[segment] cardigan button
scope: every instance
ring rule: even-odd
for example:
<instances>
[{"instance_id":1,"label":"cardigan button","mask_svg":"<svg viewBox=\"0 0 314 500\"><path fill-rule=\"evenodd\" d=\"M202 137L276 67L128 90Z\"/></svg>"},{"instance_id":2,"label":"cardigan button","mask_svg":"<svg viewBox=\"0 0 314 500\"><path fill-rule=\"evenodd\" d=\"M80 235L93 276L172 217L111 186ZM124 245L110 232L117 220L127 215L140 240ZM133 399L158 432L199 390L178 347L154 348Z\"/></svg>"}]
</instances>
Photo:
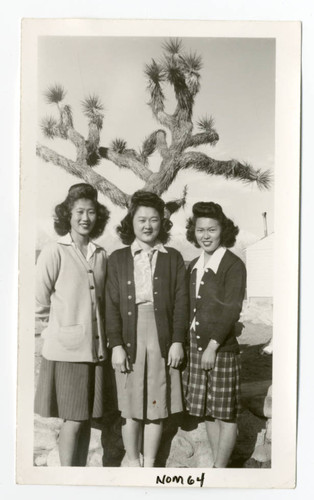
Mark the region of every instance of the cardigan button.
<instances>
[{"instance_id":1,"label":"cardigan button","mask_svg":"<svg viewBox=\"0 0 314 500\"><path fill-rule=\"evenodd\" d=\"M99 339L99 335L96 335L95 338L98 339Z\"/></svg>"},{"instance_id":2,"label":"cardigan button","mask_svg":"<svg viewBox=\"0 0 314 500\"><path fill-rule=\"evenodd\" d=\"M157 276L153 279L158 280L158 276Z\"/></svg>"},{"instance_id":3,"label":"cardigan button","mask_svg":"<svg viewBox=\"0 0 314 500\"><path fill-rule=\"evenodd\" d=\"M93 271L92 270L88 270L88 273L93 273Z\"/></svg>"},{"instance_id":4,"label":"cardigan button","mask_svg":"<svg viewBox=\"0 0 314 500\"><path fill-rule=\"evenodd\" d=\"M104 359L104 357L105 356L101 355L99 357L100 361L102 359Z\"/></svg>"},{"instance_id":5,"label":"cardigan button","mask_svg":"<svg viewBox=\"0 0 314 500\"><path fill-rule=\"evenodd\" d=\"M128 346L126 347L131 347L131 343L128 342L126 345Z\"/></svg>"},{"instance_id":6,"label":"cardigan button","mask_svg":"<svg viewBox=\"0 0 314 500\"><path fill-rule=\"evenodd\" d=\"M197 320L195 324L198 325L199 325L199 322Z\"/></svg>"},{"instance_id":7,"label":"cardigan button","mask_svg":"<svg viewBox=\"0 0 314 500\"><path fill-rule=\"evenodd\" d=\"M202 351L203 350L202 347L198 347L198 351Z\"/></svg>"},{"instance_id":8,"label":"cardigan button","mask_svg":"<svg viewBox=\"0 0 314 500\"><path fill-rule=\"evenodd\" d=\"M132 297L130 294L128 297L129 300L133 298Z\"/></svg>"},{"instance_id":9,"label":"cardigan button","mask_svg":"<svg viewBox=\"0 0 314 500\"><path fill-rule=\"evenodd\" d=\"M194 307L193 312L196 312L196 308L195 309Z\"/></svg>"},{"instance_id":10,"label":"cardigan button","mask_svg":"<svg viewBox=\"0 0 314 500\"><path fill-rule=\"evenodd\" d=\"M159 293L156 291L153 293L156 295Z\"/></svg>"},{"instance_id":11,"label":"cardigan button","mask_svg":"<svg viewBox=\"0 0 314 500\"><path fill-rule=\"evenodd\" d=\"M90 286L90 288L92 291L95 287L94 286Z\"/></svg>"},{"instance_id":12,"label":"cardigan button","mask_svg":"<svg viewBox=\"0 0 314 500\"><path fill-rule=\"evenodd\" d=\"M204 285L204 281L200 281L202 282L199 284Z\"/></svg>"},{"instance_id":13,"label":"cardigan button","mask_svg":"<svg viewBox=\"0 0 314 500\"><path fill-rule=\"evenodd\" d=\"M129 285L133 282L130 281L128 281L127 284Z\"/></svg>"},{"instance_id":14,"label":"cardigan button","mask_svg":"<svg viewBox=\"0 0 314 500\"><path fill-rule=\"evenodd\" d=\"M200 336L198 335L195 337L198 339L200 339Z\"/></svg>"},{"instance_id":15,"label":"cardigan button","mask_svg":"<svg viewBox=\"0 0 314 500\"><path fill-rule=\"evenodd\" d=\"M205 269L206 274L208 271L208 269Z\"/></svg>"},{"instance_id":16,"label":"cardigan button","mask_svg":"<svg viewBox=\"0 0 314 500\"><path fill-rule=\"evenodd\" d=\"M197 299L201 299L201 297L202 296L198 295Z\"/></svg>"},{"instance_id":17,"label":"cardigan button","mask_svg":"<svg viewBox=\"0 0 314 500\"><path fill-rule=\"evenodd\" d=\"M128 311L128 315L131 316L132 314L132 312L130 311Z\"/></svg>"}]
</instances>

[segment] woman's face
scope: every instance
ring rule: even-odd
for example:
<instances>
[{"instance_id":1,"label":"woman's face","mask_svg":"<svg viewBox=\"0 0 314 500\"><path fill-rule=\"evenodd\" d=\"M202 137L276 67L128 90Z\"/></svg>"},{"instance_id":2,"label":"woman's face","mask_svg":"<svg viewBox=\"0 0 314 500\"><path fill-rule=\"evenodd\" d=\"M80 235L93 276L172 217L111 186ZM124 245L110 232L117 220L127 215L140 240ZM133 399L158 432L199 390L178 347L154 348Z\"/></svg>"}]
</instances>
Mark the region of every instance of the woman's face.
<instances>
[{"instance_id":1,"label":"woman's face","mask_svg":"<svg viewBox=\"0 0 314 500\"><path fill-rule=\"evenodd\" d=\"M92 200L81 198L83 199L76 200L72 208L71 213L71 217L70 221L71 227L71 232L81 236L88 236L93 229L95 225L97 219L97 215L96 211L95 206Z\"/></svg>"},{"instance_id":2,"label":"woman's face","mask_svg":"<svg viewBox=\"0 0 314 500\"><path fill-rule=\"evenodd\" d=\"M158 237L161 225L161 220L160 216L158 212L155 208L151 207L140 206L136 211L133 220L133 225L134 233L137 239L142 242L152 247Z\"/></svg>"},{"instance_id":3,"label":"woman's face","mask_svg":"<svg viewBox=\"0 0 314 500\"><path fill-rule=\"evenodd\" d=\"M218 221L210 218L201 217L196 219L195 228L195 234L196 240L200 247L208 254L213 254L216 249L220 246L221 227Z\"/></svg>"}]
</instances>

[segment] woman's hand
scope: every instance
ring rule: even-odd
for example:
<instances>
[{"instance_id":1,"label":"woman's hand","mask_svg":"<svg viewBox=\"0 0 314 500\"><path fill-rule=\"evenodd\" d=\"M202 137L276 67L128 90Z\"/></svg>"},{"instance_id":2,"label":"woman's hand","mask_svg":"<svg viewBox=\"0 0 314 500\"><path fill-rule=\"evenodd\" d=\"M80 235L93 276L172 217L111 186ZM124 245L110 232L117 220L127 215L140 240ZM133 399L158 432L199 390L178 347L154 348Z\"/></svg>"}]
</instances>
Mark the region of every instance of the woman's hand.
<instances>
[{"instance_id":1,"label":"woman's hand","mask_svg":"<svg viewBox=\"0 0 314 500\"><path fill-rule=\"evenodd\" d=\"M184 358L184 352L183 347L181 342L174 342L171 346L168 353L168 366L172 367L173 368L178 368Z\"/></svg>"},{"instance_id":2,"label":"woman's hand","mask_svg":"<svg viewBox=\"0 0 314 500\"><path fill-rule=\"evenodd\" d=\"M214 368L216 359L217 351L219 344L216 342L211 340L203 353L201 360L201 368L204 370L211 370Z\"/></svg>"},{"instance_id":3,"label":"woman's hand","mask_svg":"<svg viewBox=\"0 0 314 500\"><path fill-rule=\"evenodd\" d=\"M125 373L130 370L129 369L129 363L126 351L125 350L122 345L119 345L112 348L112 365L114 369L121 372L121 373Z\"/></svg>"}]
</instances>

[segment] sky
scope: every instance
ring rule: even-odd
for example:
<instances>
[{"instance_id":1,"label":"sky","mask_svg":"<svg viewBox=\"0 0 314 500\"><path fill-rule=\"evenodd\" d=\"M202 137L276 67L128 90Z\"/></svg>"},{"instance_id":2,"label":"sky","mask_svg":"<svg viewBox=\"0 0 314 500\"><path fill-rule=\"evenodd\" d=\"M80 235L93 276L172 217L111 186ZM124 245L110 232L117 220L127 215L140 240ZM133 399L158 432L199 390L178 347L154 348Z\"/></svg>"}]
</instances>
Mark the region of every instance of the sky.
<instances>
[{"instance_id":1,"label":"sky","mask_svg":"<svg viewBox=\"0 0 314 500\"><path fill-rule=\"evenodd\" d=\"M101 146L108 146L112 140L118 137L126 140L129 147L138 149L147 135L160 127L147 104L149 97L144 70L145 65L153 58L157 61L161 59L163 52L162 45L167 39L156 37L42 37L39 42L38 61L38 141L66 156L75 159L74 147L66 141L58 139L51 141L42 136L39 125L41 118L51 114L57 116L55 108L45 102L44 93L48 87L56 83L60 84L68 91L64 103L72 105L75 127L81 134L87 135L87 120L82 113L81 101L90 94L97 94L103 102L105 118L100 140ZM194 124L203 115L213 116L220 139L216 146L202 146L197 149L216 159L224 160L233 159L249 162L255 168L274 170L275 140L275 45L274 39L222 38L193 38L182 38L186 52L195 52L202 57L203 67L201 71L200 90L196 97L193 113ZM167 201L181 196L185 185L189 187L186 206L173 216L173 239L179 241L184 253L189 254L189 244L183 244L185 221L190 214L193 203L197 201L214 201L221 204L227 216L233 219L245 236L260 238L264 233L262 213L267 211L268 229L272 233L274 224L273 201L273 188L267 191L260 191L255 184L250 185L216 176L209 176L189 170L180 173L163 198ZM64 198L69 187L79 180L63 171L58 167L38 159L38 229L39 239L53 236L52 215L54 206ZM130 172L122 171L108 160L103 160L96 170L129 194L142 187L143 183ZM110 249L117 244L112 242L115 237L115 227L124 214L122 210L114 207L106 197L100 196L100 201L106 204L111 211L111 220L100 243ZM166 111L172 113L176 104L171 87L165 87L166 101ZM151 158L151 169L156 170L161 159L156 152Z\"/></svg>"}]
</instances>

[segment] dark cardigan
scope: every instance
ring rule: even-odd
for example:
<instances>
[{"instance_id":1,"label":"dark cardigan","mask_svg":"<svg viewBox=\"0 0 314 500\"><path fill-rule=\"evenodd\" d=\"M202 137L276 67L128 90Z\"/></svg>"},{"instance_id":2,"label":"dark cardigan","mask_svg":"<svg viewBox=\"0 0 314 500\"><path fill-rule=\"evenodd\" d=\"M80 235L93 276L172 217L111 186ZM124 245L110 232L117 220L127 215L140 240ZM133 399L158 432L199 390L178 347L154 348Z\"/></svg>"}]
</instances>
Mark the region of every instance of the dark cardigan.
<instances>
[{"instance_id":1,"label":"dark cardigan","mask_svg":"<svg viewBox=\"0 0 314 500\"><path fill-rule=\"evenodd\" d=\"M246 281L246 269L244 264L241 259L227 249L221 261L216 274L211 269L205 270L199 289L198 296L195 296L196 278L196 269L192 270L195 264L198 259L194 259L190 264L188 269L190 296L190 325L195 315L195 328L198 350L203 351L207 346L211 338L220 344L219 351L228 351L239 352L238 343L236 337L237 332L236 328L236 324L239 318L245 293Z\"/></svg>"},{"instance_id":2,"label":"dark cardigan","mask_svg":"<svg viewBox=\"0 0 314 500\"><path fill-rule=\"evenodd\" d=\"M153 278L153 291L155 316L160 347L162 356L166 359L170 345L174 342L184 342L188 325L188 292L185 267L181 254L173 248L166 247L167 253L158 252L156 266ZM106 333L109 343L109 347L112 348L118 345L123 345L132 363L135 361L136 349L136 313L134 271L134 263L130 248L130 246L113 252L109 258L106 288Z\"/></svg>"}]
</instances>

